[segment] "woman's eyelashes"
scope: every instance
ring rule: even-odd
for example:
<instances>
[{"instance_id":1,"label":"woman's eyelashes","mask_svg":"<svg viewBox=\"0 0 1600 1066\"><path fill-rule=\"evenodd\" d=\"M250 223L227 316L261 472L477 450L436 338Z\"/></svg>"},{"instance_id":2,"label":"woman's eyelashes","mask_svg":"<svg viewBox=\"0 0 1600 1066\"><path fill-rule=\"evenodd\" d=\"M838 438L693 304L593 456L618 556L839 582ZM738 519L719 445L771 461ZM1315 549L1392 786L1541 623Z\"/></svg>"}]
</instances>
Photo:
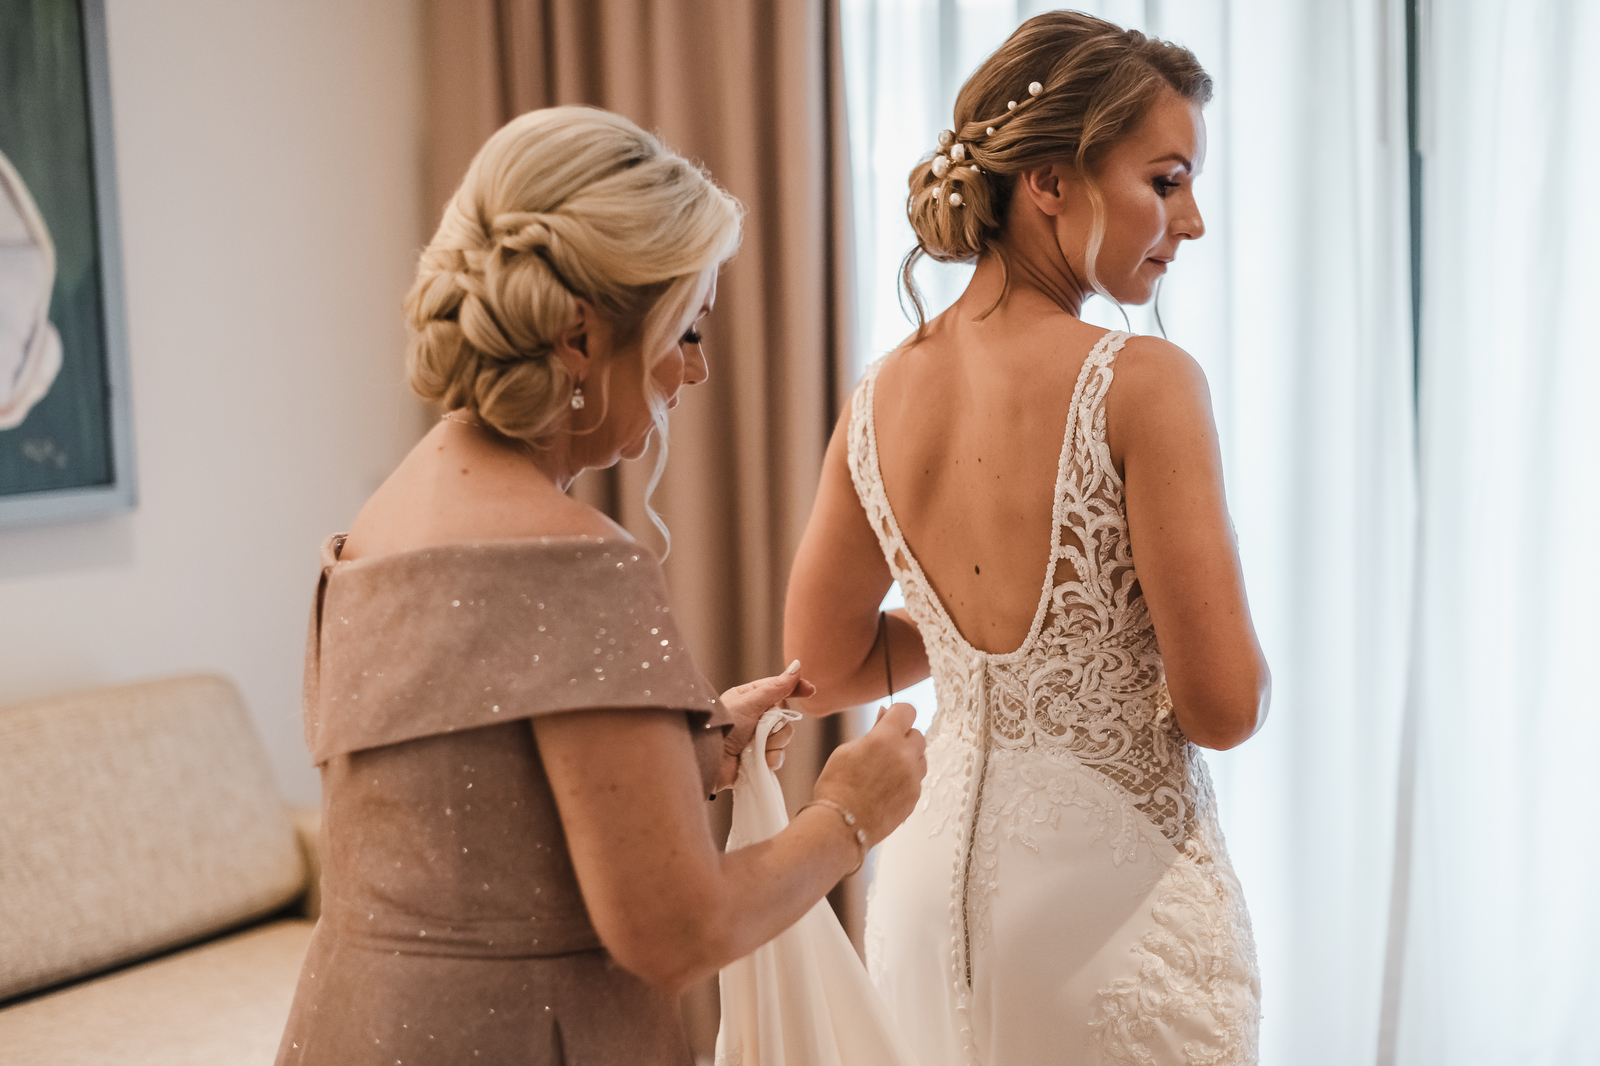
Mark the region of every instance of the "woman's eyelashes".
<instances>
[{"instance_id":1,"label":"woman's eyelashes","mask_svg":"<svg viewBox=\"0 0 1600 1066\"><path fill-rule=\"evenodd\" d=\"M1153 180L1153 184L1159 196L1166 198L1173 191L1180 187L1180 182L1164 176L1158 176Z\"/></svg>"}]
</instances>

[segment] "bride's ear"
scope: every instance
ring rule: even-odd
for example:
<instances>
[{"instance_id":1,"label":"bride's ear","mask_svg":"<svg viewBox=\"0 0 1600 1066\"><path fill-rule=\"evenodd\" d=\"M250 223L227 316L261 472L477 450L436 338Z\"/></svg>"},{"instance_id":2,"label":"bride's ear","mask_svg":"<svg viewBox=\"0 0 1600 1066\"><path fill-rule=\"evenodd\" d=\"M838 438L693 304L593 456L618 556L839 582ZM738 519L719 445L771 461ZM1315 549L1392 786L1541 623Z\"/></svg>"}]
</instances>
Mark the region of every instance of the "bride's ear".
<instances>
[{"instance_id":1,"label":"bride's ear","mask_svg":"<svg viewBox=\"0 0 1600 1066\"><path fill-rule=\"evenodd\" d=\"M1023 197L1043 214L1054 217L1064 213L1070 196L1071 186L1077 180L1075 172L1069 166L1059 163L1051 163L1021 172L1017 178L1017 188Z\"/></svg>"},{"instance_id":2,"label":"bride's ear","mask_svg":"<svg viewBox=\"0 0 1600 1066\"><path fill-rule=\"evenodd\" d=\"M592 304L581 298L574 298L577 315L555 341L554 354L564 365L571 379L580 383L587 380L594 362L598 321L596 311Z\"/></svg>"}]
</instances>

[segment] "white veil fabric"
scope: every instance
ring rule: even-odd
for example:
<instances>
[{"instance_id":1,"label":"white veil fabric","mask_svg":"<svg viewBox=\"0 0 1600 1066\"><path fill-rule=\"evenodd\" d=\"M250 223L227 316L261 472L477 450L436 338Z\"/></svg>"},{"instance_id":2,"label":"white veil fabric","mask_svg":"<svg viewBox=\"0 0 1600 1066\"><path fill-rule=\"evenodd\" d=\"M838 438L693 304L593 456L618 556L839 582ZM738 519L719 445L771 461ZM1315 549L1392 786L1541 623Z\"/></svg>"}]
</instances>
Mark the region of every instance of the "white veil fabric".
<instances>
[{"instance_id":1,"label":"white veil fabric","mask_svg":"<svg viewBox=\"0 0 1600 1066\"><path fill-rule=\"evenodd\" d=\"M721 1023L716 1046L715 1066L915 1066L867 973L825 898L779 936L721 970ZM762 716L751 745L743 751L734 791L732 826L727 845L729 851L770 838L787 826L789 821L780 785L764 759L767 735L783 721L801 717L777 707Z\"/></svg>"}]
</instances>

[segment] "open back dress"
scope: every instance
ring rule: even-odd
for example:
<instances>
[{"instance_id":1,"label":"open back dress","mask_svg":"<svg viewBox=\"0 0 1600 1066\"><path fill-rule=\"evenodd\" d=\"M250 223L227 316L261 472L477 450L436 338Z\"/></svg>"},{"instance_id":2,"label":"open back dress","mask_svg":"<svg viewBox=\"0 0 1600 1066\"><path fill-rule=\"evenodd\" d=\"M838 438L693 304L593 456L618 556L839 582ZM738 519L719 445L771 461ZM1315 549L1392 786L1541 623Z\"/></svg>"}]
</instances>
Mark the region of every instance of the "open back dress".
<instances>
[{"instance_id":1,"label":"open back dress","mask_svg":"<svg viewBox=\"0 0 1600 1066\"><path fill-rule=\"evenodd\" d=\"M979 651L962 637L906 543L882 483L873 411L878 364L870 369L852 399L848 457L855 489L927 649L939 705L928 735L928 771L915 812L880 847L870 893L866 938L869 970L922 1066L1035 1066L1046 1063L1144 1066L1231 1066L1256 1062L1260 985L1248 915L1226 851L1204 762L1174 719L1156 636L1137 580L1120 480L1106 444L1105 400L1126 333L1112 332L1099 340L1083 364L1072 396L1054 489L1052 549L1031 628L1020 647L1004 655Z\"/></svg>"}]
</instances>

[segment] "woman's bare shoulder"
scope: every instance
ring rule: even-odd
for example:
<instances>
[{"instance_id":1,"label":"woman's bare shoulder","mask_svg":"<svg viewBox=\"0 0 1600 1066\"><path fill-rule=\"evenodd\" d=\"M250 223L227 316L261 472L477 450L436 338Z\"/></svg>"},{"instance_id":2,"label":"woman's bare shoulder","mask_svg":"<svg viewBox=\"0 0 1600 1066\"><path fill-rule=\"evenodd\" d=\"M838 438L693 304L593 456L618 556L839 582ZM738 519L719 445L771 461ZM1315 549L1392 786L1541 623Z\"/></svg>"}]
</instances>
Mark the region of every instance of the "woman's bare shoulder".
<instances>
[{"instance_id":1,"label":"woman's bare shoulder","mask_svg":"<svg viewBox=\"0 0 1600 1066\"><path fill-rule=\"evenodd\" d=\"M1119 470L1128 448L1164 437L1215 436L1208 382L1199 362L1180 346L1158 337L1138 336L1127 339L1115 362L1113 382L1106 396L1107 441Z\"/></svg>"},{"instance_id":2,"label":"woman's bare shoulder","mask_svg":"<svg viewBox=\"0 0 1600 1066\"><path fill-rule=\"evenodd\" d=\"M1210 394L1206 376L1198 361L1183 348L1163 338L1147 336L1133 336L1125 342L1115 361L1113 383L1106 401L1112 417L1121 412L1125 418L1183 409L1202 409L1210 411Z\"/></svg>"},{"instance_id":3,"label":"woman's bare shoulder","mask_svg":"<svg viewBox=\"0 0 1600 1066\"><path fill-rule=\"evenodd\" d=\"M1198 361L1183 348L1163 338L1151 336L1138 335L1127 338L1116 358L1114 380L1124 385L1123 392L1141 394L1178 392L1208 394L1206 377Z\"/></svg>"},{"instance_id":4,"label":"woman's bare shoulder","mask_svg":"<svg viewBox=\"0 0 1600 1066\"><path fill-rule=\"evenodd\" d=\"M342 558L371 557L459 542L547 537L592 537L624 541L633 539L620 525L589 505L562 492L537 470L489 466L464 466L457 460L441 464L432 454L412 454L371 497L351 525Z\"/></svg>"},{"instance_id":5,"label":"woman's bare shoulder","mask_svg":"<svg viewBox=\"0 0 1600 1066\"><path fill-rule=\"evenodd\" d=\"M876 360L878 380L883 381L886 377L892 382L895 377L906 370L908 357L914 353L925 354L930 344L930 338L926 337L919 338L915 333L905 338L902 342ZM923 352L918 353L919 346Z\"/></svg>"}]
</instances>

